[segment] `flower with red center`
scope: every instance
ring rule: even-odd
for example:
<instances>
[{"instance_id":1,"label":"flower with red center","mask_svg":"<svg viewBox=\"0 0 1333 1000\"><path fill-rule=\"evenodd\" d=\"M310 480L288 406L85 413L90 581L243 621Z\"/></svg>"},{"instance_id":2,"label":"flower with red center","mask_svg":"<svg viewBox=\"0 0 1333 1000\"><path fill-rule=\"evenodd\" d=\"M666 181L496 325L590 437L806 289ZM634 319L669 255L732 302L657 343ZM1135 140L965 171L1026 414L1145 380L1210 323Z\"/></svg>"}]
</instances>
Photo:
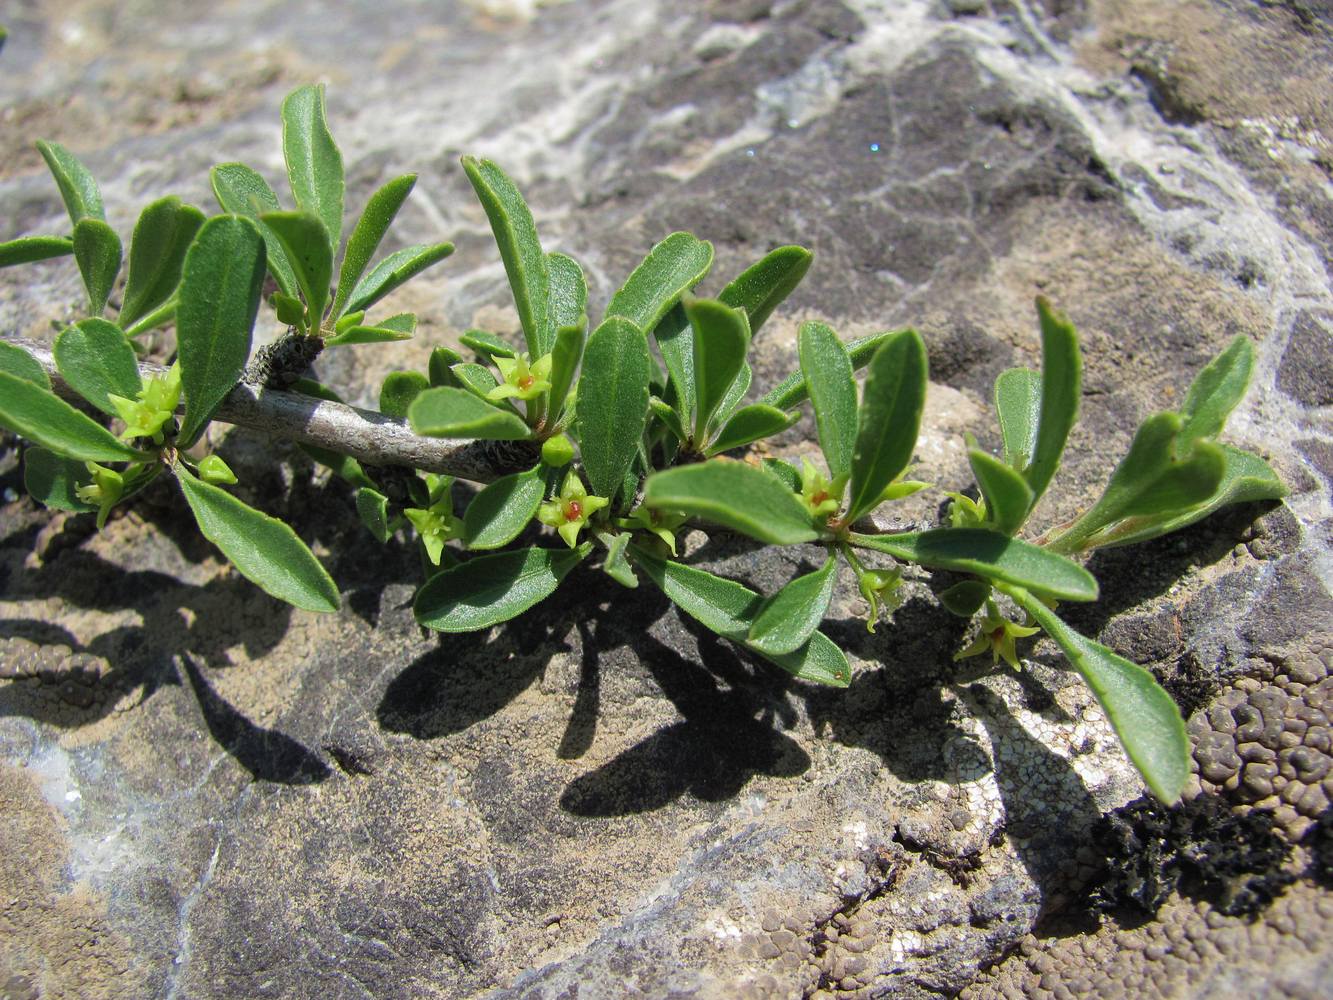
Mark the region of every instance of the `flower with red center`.
<instances>
[{"instance_id":1,"label":"flower with red center","mask_svg":"<svg viewBox=\"0 0 1333 1000\"><path fill-rule=\"evenodd\" d=\"M537 515L539 522L555 528L571 548L576 547L578 534L592 515L608 505L609 499L588 494L578 474L571 470L565 477L558 497L541 504Z\"/></svg>"},{"instance_id":2,"label":"flower with red center","mask_svg":"<svg viewBox=\"0 0 1333 1000\"><path fill-rule=\"evenodd\" d=\"M1019 665L1014 640L1034 635L1040 631L1039 627L1019 626L1002 615L993 599L986 599L986 613L981 620L981 630L975 641L954 656L956 661L990 651L996 664L1002 658L1016 669Z\"/></svg>"},{"instance_id":3,"label":"flower with red center","mask_svg":"<svg viewBox=\"0 0 1333 1000\"><path fill-rule=\"evenodd\" d=\"M526 352L512 358L494 357L494 362L504 379L486 394L486 398L493 402L509 397L530 400L551 389L550 374L553 360L549 354L531 363Z\"/></svg>"}]
</instances>

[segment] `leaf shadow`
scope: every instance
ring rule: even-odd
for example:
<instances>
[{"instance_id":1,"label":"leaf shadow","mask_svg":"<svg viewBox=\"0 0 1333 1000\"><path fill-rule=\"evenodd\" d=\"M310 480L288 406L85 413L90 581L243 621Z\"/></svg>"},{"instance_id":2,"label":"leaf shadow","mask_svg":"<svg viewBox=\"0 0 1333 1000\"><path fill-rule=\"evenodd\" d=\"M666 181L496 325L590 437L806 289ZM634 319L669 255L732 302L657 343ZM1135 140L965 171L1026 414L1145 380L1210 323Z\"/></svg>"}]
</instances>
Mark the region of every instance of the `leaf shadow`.
<instances>
[{"instance_id":1,"label":"leaf shadow","mask_svg":"<svg viewBox=\"0 0 1333 1000\"><path fill-rule=\"evenodd\" d=\"M331 776L331 770L320 757L303 744L281 732L256 725L223 698L210 686L192 657L187 652L179 656L181 666L195 694L207 727L214 740L257 780L292 785L302 785L322 782Z\"/></svg>"}]
</instances>

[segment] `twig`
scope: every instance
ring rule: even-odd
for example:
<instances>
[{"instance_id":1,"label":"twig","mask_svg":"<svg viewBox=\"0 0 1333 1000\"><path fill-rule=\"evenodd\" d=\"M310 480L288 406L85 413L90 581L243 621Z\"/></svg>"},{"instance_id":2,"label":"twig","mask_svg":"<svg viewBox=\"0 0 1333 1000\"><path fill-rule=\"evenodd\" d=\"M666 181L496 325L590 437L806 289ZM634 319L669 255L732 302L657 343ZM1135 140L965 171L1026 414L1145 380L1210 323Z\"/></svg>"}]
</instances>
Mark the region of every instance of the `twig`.
<instances>
[{"instance_id":1,"label":"twig","mask_svg":"<svg viewBox=\"0 0 1333 1000\"><path fill-rule=\"evenodd\" d=\"M252 386L243 382L235 386L211 418L275 437L340 453L370 465L395 465L486 483L535 464L539 452L528 442L453 441L416 435L405 422L359 408L278 389ZM84 401L61 377L49 348L27 339L6 335L2 339L29 352L48 371L55 393L74 402ZM158 365L140 362L140 375L145 378L165 373L166 369Z\"/></svg>"}]
</instances>

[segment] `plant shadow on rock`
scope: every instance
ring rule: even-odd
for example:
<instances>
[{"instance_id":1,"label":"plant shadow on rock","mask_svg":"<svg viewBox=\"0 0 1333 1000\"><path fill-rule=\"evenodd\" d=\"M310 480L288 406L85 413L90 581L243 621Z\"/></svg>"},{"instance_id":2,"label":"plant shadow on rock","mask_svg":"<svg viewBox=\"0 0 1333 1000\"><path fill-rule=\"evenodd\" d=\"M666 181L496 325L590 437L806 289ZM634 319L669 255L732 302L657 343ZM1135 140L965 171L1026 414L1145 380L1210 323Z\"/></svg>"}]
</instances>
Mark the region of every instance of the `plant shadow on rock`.
<instances>
[{"instance_id":1,"label":"plant shadow on rock","mask_svg":"<svg viewBox=\"0 0 1333 1000\"><path fill-rule=\"evenodd\" d=\"M319 757L302 743L278 731L257 726L216 693L203 676L198 666L187 652L180 655L181 666L198 700L206 724L215 741L257 780L285 784L307 784L320 782L331 776L331 770Z\"/></svg>"}]
</instances>

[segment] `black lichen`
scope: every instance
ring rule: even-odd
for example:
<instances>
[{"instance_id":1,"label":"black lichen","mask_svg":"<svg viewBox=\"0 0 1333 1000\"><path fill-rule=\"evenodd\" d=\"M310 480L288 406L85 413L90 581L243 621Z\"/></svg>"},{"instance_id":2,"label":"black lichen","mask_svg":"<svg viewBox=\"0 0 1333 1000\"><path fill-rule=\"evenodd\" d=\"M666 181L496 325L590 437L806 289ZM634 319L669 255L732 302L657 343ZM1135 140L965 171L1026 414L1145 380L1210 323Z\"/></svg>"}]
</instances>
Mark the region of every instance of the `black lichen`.
<instances>
[{"instance_id":1,"label":"black lichen","mask_svg":"<svg viewBox=\"0 0 1333 1000\"><path fill-rule=\"evenodd\" d=\"M1152 916L1175 890L1196 899L1205 899L1224 915L1254 917L1296 879L1284 867L1290 856L1290 847L1275 831L1272 813L1261 809L1237 814L1219 797L1204 795L1169 808L1145 796L1103 817L1092 829L1093 844L1106 862L1105 876L1092 892L1093 906L1104 911L1128 906Z\"/></svg>"}]
</instances>

